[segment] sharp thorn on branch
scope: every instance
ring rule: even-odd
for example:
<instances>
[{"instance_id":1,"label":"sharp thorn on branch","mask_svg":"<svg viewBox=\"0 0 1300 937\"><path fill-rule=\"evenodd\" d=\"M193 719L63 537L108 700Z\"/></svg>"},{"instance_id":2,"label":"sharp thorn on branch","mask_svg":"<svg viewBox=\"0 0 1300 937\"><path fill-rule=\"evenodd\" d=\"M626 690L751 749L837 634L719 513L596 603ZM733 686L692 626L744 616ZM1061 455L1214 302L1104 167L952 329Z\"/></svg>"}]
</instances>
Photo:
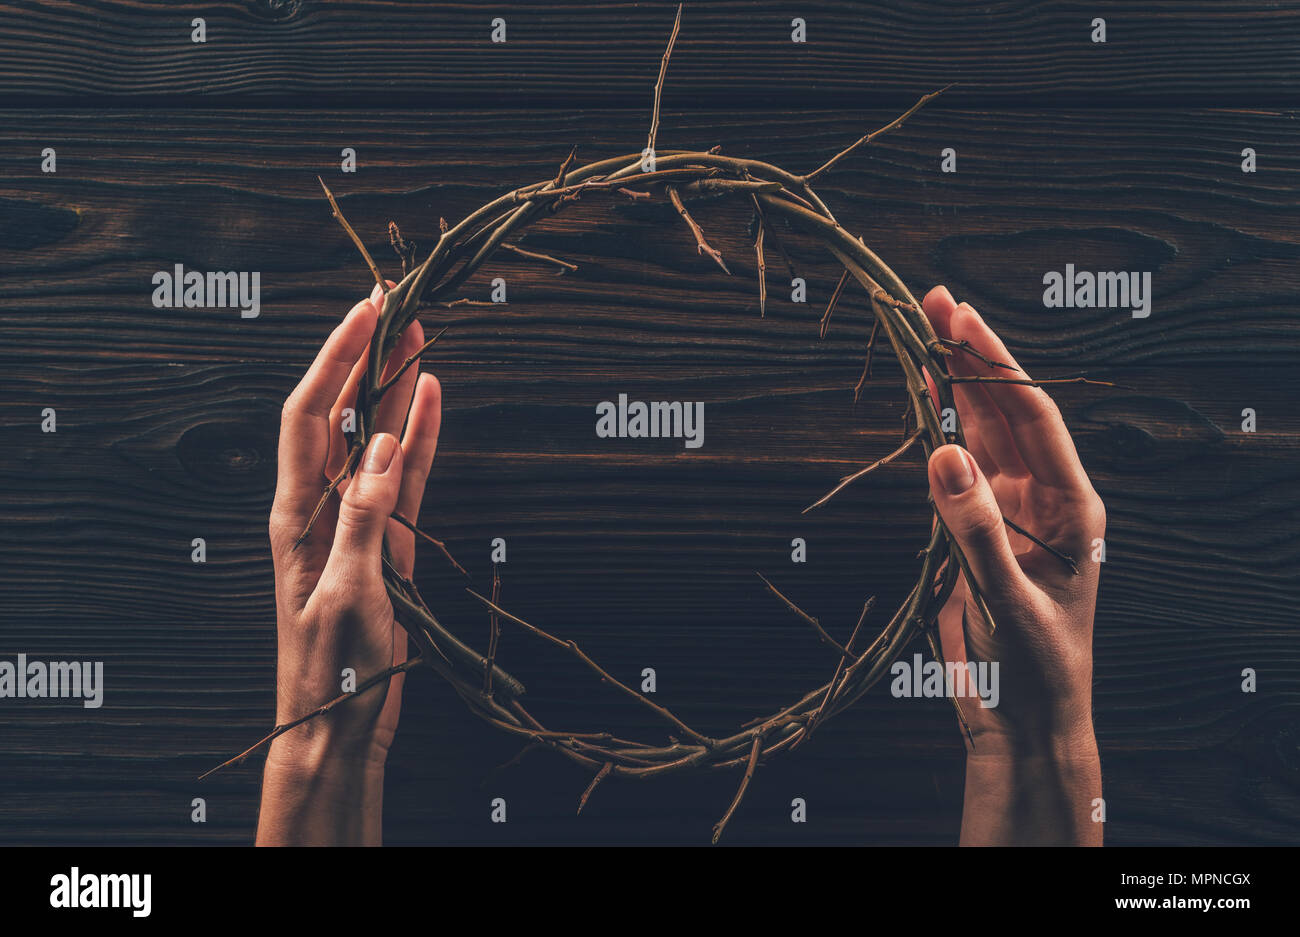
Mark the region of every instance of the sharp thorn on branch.
<instances>
[{"instance_id":1,"label":"sharp thorn on branch","mask_svg":"<svg viewBox=\"0 0 1300 937\"><path fill-rule=\"evenodd\" d=\"M880 325L880 321L878 317L873 320L872 328L866 348L864 366L861 377L854 389L854 406L856 407L866 383L871 376L874 349Z\"/></svg>"},{"instance_id":2,"label":"sharp thorn on branch","mask_svg":"<svg viewBox=\"0 0 1300 937\"><path fill-rule=\"evenodd\" d=\"M486 787L488 782L502 772L520 763L528 753L539 748L547 748L551 746L547 743L539 740L534 740L525 745L521 751L507 761L489 770L480 782L479 786L480 790Z\"/></svg>"},{"instance_id":3,"label":"sharp thorn on branch","mask_svg":"<svg viewBox=\"0 0 1300 937\"><path fill-rule=\"evenodd\" d=\"M698 253L712 258L730 277L730 272L725 263L720 252L708 244L702 230L687 210L675 186L667 185L666 190L673 205L688 225L696 241Z\"/></svg>"},{"instance_id":4,"label":"sharp thorn on branch","mask_svg":"<svg viewBox=\"0 0 1300 937\"><path fill-rule=\"evenodd\" d=\"M379 399L400 380L403 374L427 351L435 344L451 326L445 326L436 334L405 360L390 377L381 384L375 391L375 399Z\"/></svg>"},{"instance_id":5,"label":"sharp thorn on branch","mask_svg":"<svg viewBox=\"0 0 1300 937\"><path fill-rule=\"evenodd\" d=\"M502 242L499 247L524 257L554 264L560 268L559 273L563 274L566 270L573 271L579 269L577 265L540 252L529 251L515 245Z\"/></svg>"},{"instance_id":6,"label":"sharp thorn on branch","mask_svg":"<svg viewBox=\"0 0 1300 937\"><path fill-rule=\"evenodd\" d=\"M905 453L921 439L924 433L923 429L918 429L904 440L902 444L889 454L860 470L849 475L844 476L836 486L801 512L805 514L823 505L840 492L853 483L875 470L893 461L900 456Z\"/></svg>"},{"instance_id":7,"label":"sharp thorn on branch","mask_svg":"<svg viewBox=\"0 0 1300 937\"><path fill-rule=\"evenodd\" d=\"M905 121L917 111L932 100L955 86L955 82L935 91L924 95L909 109L890 123L864 136L834 156L816 169L802 177L802 182L806 184L818 175L828 170L845 157L864 144L868 144L878 136L902 126Z\"/></svg>"},{"instance_id":8,"label":"sharp thorn on branch","mask_svg":"<svg viewBox=\"0 0 1300 937\"><path fill-rule=\"evenodd\" d=\"M654 153L660 116L660 103L669 60L676 42L680 29L683 4L679 4L677 10L675 19L667 45L662 56L660 69L654 90L652 117L648 136L647 151Z\"/></svg>"},{"instance_id":9,"label":"sharp thorn on branch","mask_svg":"<svg viewBox=\"0 0 1300 937\"><path fill-rule=\"evenodd\" d=\"M1080 571L1073 557L1057 549L1003 515L1003 522L1013 530L1022 535L1054 556L1070 569L1073 575L1079 575Z\"/></svg>"},{"instance_id":10,"label":"sharp thorn on branch","mask_svg":"<svg viewBox=\"0 0 1300 937\"><path fill-rule=\"evenodd\" d=\"M449 551L444 542L433 537L408 519L397 513L389 515L413 533L433 545L443 556L461 575L467 579L471 578L466 569L458 563Z\"/></svg>"},{"instance_id":11,"label":"sharp thorn on branch","mask_svg":"<svg viewBox=\"0 0 1300 937\"><path fill-rule=\"evenodd\" d=\"M380 683L398 674L407 672L419 664L423 658L417 654L402 663L391 667L365 680L353 690L341 694L323 705L301 717L275 727L271 732L243 752L200 775L197 780L202 780L219 770L241 762L251 754L287 732L313 719L326 714L350 699L358 697Z\"/></svg>"},{"instance_id":12,"label":"sharp thorn on branch","mask_svg":"<svg viewBox=\"0 0 1300 937\"><path fill-rule=\"evenodd\" d=\"M811 625L822 642L836 651L843 657L849 656L848 651L832 638L824 629L817 618L808 614L780 591L769 579L759 572L754 572L763 582L769 591L775 596L791 611L807 623Z\"/></svg>"},{"instance_id":13,"label":"sharp thorn on branch","mask_svg":"<svg viewBox=\"0 0 1300 937\"><path fill-rule=\"evenodd\" d=\"M501 630L499 617L495 611L489 611L489 646L484 675L484 695L491 696L492 691L492 674L500 636ZM493 562L492 603L498 606L501 600L501 579L499 571L499 564Z\"/></svg>"},{"instance_id":14,"label":"sharp thorn on branch","mask_svg":"<svg viewBox=\"0 0 1300 937\"><path fill-rule=\"evenodd\" d=\"M845 268L832 294L819 325L819 338L824 340L827 334L831 318L849 279L850 272Z\"/></svg>"},{"instance_id":15,"label":"sharp thorn on branch","mask_svg":"<svg viewBox=\"0 0 1300 937\"><path fill-rule=\"evenodd\" d=\"M326 486L303 530L298 536L292 546L291 552L296 551L309 536L315 523L324 507L343 480L348 477L359 459L364 447L358 443L353 445L349 452L342 469Z\"/></svg>"},{"instance_id":16,"label":"sharp thorn on branch","mask_svg":"<svg viewBox=\"0 0 1300 937\"><path fill-rule=\"evenodd\" d=\"M317 179L325 193L331 207L334 216L339 222L365 260L383 294L388 292L388 285L361 239L342 213L333 194L318 174Z\"/></svg>"},{"instance_id":17,"label":"sharp thorn on branch","mask_svg":"<svg viewBox=\"0 0 1300 937\"><path fill-rule=\"evenodd\" d=\"M962 549L944 523L941 516L936 511L934 517L943 529L948 541L950 556L955 559L965 580L969 592L991 636L996 632L996 623L984 595L982 588L973 573Z\"/></svg>"},{"instance_id":18,"label":"sharp thorn on branch","mask_svg":"<svg viewBox=\"0 0 1300 937\"><path fill-rule=\"evenodd\" d=\"M597 675L602 681L610 684L648 708L684 732L697 743L708 749L715 748L717 741L696 731L667 709L615 678L590 657L572 640L563 640L507 611L473 589L466 586L466 592L505 619L513 622L533 634L552 644L568 650Z\"/></svg>"},{"instance_id":19,"label":"sharp thorn on branch","mask_svg":"<svg viewBox=\"0 0 1300 937\"><path fill-rule=\"evenodd\" d=\"M1013 371L1020 372L1018 367L991 359L974 348L968 340L957 341L950 339L939 338L938 342L947 348L959 350L978 359L989 367L995 367Z\"/></svg>"},{"instance_id":20,"label":"sharp thorn on branch","mask_svg":"<svg viewBox=\"0 0 1300 937\"><path fill-rule=\"evenodd\" d=\"M762 735L755 733L747 765L738 789L729 807L723 816L714 827L712 835L712 844L717 845L728 823L734 814L745 794L755 772L763 739Z\"/></svg>"},{"instance_id":21,"label":"sharp thorn on branch","mask_svg":"<svg viewBox=\"0 0 1300 937\"><path fill-rule=\"evenodd\" d=\"M552 183L552 188L563 188L569 170L576 157L578 146L579 145L575 144L568 155L562 163Z\"/></svg>"},{"instance_id":22,"label":"sharp thorn on branch","mask_svg":"<svg viewBox=\"0 0 1300 937\"><path fill-rule=\"evenodd\" d=\"M605 762L583 793L580 798L577 813L580 814L586 805L591 795L599 784L610 774L614 766L612 762Z\"/></svg>"},{"instance_id":23,"label":"sharp thorn on branch","mask_svg":"<svg viewBox=\"0 0 1300 937\"><path fill-rule=\"evenodd\" d=\"M867 599L845 647L848 656L841 657L827 687L826 693L818 707L813 713L795 745L797 747L810 737L820 722L828 704L835 698L841 687L840 679L850 658L853 654L853 648L860 630L877 599L873 596Z\"/></svg>"},{"instance_id":24,"label":"sharp thorn on branch","mask_svg":"<svg viewBox=\"0 0 1300 937\"><path fill-rule=\"evenodd\" d=\"M750 197L758 218L758 222L765 235L770 234L789 271L791 278L795 277L796 273L794 265L782 242L776 231L768 222L761 203L756 194L751 192ZM744 175L749 178L748 170Z\"/></svg>"},{"instance_id":25,"label":"sharp thorn on branch","mask_svg":"<svg viewBox=\"0 0 1300 937\"><path fill-rule=\"evenodd\" d=\"M1038 380L979 376L953 376L948 378L949 383L983 383L1034 386L1074 384L1083 384L1115 388L1115 383L1081 377L1069 378L1043 379Z\"/></svg>"},{"instance_id":26,"label":"sharp thorn on branch","mask_svg":"<svg viewBox=\"0 0 1300 937\"><path fill-rule=\"evenodd\" d=\"M952 703L960 726L971 745L972 751L976 747L973 733L963 711L960 700L956 694L955 688L948 678L940 644L936 639L932 629L923 626L922 630L930 647L934 658L939 664L944 673L946 694Z\"/></svg>"}]
</instances>

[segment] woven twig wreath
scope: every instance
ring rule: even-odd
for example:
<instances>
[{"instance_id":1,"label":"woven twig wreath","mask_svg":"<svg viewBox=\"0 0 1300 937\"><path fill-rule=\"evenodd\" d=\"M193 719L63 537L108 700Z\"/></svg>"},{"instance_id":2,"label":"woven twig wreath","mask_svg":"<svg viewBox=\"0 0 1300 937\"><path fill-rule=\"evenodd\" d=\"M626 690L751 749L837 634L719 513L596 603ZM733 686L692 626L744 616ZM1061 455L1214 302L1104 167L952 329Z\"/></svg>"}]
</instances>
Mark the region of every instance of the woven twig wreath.
<instances>
[{"instance_id":1,"label":"woven twig wreath","mask_svg":"<svg viewBox=\"0 0 1300 937\"><path fill-rule=\"evenodd\" d=\"M405 671L426 665L447 681L478 717L534 745L550 746L595 773L578 809L606 776L645 778L691 769L744 767L739 789L712 834L715 844L743 797L757 765L767 757L799 745L821 723L850 706L878 681L913 638L923 634L936 660L942 659L934 621L962 575L988 629L996 627L983 594L958 546L935 510L931 536L919 555L921 569L906 599L867 647L859 647L858 636L874 600L867 602L848 642L842 646L766 579L767 587L839 654L831 679L770 716L753 721L722 739L706 735L606 671L574 642L553 635L502 608L496 574L491 597L466 589L491 612L492 632L486 655L472 648L442 626L413 583L396 570L385 541L383 563L385 584L397 619L419 648L419 655L366 680L353 691L276 730L229 765L288 730ZM946 358L957 352L974 355L989 365L1018 370L990 360L966 343L938 338L908 286L861 240L844 229L810 186L813 179L880 134L896 128L941 91L926 95L898 119L852 144L812 172L800 176L759 160L734 158L711 151L655 150L661 90L680 22L680 7L655 86L654 107L646 150L575 167L576 147L553 178L508 191L443 231L435 248L419 266L395 224L388 229L405 275L392 289L325 186L334 215L355 243L385 295L356 402L357 425L343 470L327 486L299 544L309 535L316 516L343 479L352 475L370 438L380 402L404 371L438 340L439 333L382 380L403 331L423 308L456 305L455 291L500 248L530 254L505 240L536 220L601 195L636 199L667 198L688 227L700 252L726 267L685 205L693 195L749 199L756 214L760 307L766 309L764 235L777 236L767 217L778 215L822 244L845 269L821 322L823 331L850 276L867 290L875 317L863 372L866 381L878 332L882 329L901 365L914 426L896 450L844 479L813 506L823 504L845 487L920 445L926 454L947 443L965 444L952 393L956 382L999 381L1038 385L1025 377L964 377L950 375ZM599 678L650 709L673 729L666 745L629 740L604 733L551 730L523 706L524 686L494 662L501 618L573 654ZM395 518L433 544L463 573L443 544L395 514ZM1071 559L1023 529L1014 528L1074 568ZM963 729L969 734L957 698L951 697ZM924 373L930 376L938 400L932 400ZM951 413L946 433L938 414Z\"/></svg>"}]
</instances>

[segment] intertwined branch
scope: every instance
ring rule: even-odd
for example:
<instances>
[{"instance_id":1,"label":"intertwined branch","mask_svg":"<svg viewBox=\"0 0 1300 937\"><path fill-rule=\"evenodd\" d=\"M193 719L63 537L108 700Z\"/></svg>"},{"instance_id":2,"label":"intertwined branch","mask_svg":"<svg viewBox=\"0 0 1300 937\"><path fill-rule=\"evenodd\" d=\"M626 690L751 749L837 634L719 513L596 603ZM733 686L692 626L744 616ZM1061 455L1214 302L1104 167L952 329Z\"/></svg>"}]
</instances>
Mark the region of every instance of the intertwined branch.
<instances>
[{"instance_id":1,"label":"intertwined branch","mask_svg":"<svg viewBox=\"0 0 1300 937\"><path fill-rule=\"evenodd\" d=\"M775 754L803 743L821 723L850 706L876 683L911 641L924 635L937 659L941 656L935 632L936 618L962 575L988 629L996 627L985 596L960 549L935 510L930 539L918 555L920 568L909 595L865 648L856 641L875 600L869 600L845 645L762 576L769 590L812 627L836 657L832 677L792 703L725 736L707 735L604 669L573 641L552 634L501 607L499 579L495 573L491 598L467 586L467 592L490 612L491 628L487 654L479 653L445 628L411 582L394 568L387 541L383 548L385 584L397 618L420 650L417 658L364 682L358 693L418 664L436 671L481 719L527 742L523 753L540 746L552 748L595 774L579 802L580 811L598 784L609 778L647 778L697 768L743 768L741 787L712 834L715 844L735 812L758 766ZM842 277L821 321L822 335L850 279L865 289L875 317L855 401L870 373L877 332L883 332L901 365L914 428L896 450L847 477L807 510L821 506L845 488L919 446L926 455L945 443L965 443L959 423L946 433L937 415L949 407L956 413L953 388L957 382L1001 380L1032 384L1030 379L950 376L947 359L958 351L1011 371L968 345L938 338L907 285L868 247L842 227L811 186L811 180L884 131L894 129L940 92L933 92L890 124L865 136L804 176L764 162L721 155L718 149L655 151L654 170L645 172L642 153L632 153L577 166L572 151L555 177L506 192L450 227L443 221L438 242L422 263L413 267L414 251L393 224L388 232L405 274L391 290L326 186L330 206L385 294L356 403L357 423L344 472L324 490L321 506L334 496L339 482L353 471L372 433L380 403L397 378L381 379L400 337L421 310L469 302L454 298L462 284L502 249L576 270L563 260L527 252L506 241L536 220L603 196L667 200L682 218L699 252L728 269L686 204L692 195L731 196L750 201L755 212L761 308L766 306L764 235L770 237L794 270L769 221L781 217L822 244L844 268ZM503 621L574 656L601 682L643 705L673 733L661 744L622 739L607 733L550 729L523 705L524 686L496 663ZM663 81L680 24L680 7L656 86L648 148L654 149ZM295 722L278 727L259 745L338 704L337 699ZM444 545L403 518L397 519L434 544L463 575ZM1073 560L1019 527L1015 527L1072 567ZM441 332L400 366L408 367L436 341ZM961 725L969 734L958 700L952 698ZM932 401L924 373L931 377L938 398ZM310 523L298 542L311 535Z\"/></svg>"}]
</instances>

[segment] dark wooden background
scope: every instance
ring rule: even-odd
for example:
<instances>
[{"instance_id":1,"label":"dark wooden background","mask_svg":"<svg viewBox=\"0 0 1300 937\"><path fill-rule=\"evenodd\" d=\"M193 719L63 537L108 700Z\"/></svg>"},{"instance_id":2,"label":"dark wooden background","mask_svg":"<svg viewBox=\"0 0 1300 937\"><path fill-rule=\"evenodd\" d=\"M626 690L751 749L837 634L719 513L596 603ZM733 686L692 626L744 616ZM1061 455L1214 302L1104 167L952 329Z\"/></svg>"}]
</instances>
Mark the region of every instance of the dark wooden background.
<instances>
[{"instance_id":1,"label":"dark wooden background","mask_svg":"<svg viewBox=\"0 0 1300 937\"><path fill-rule=\"evenodd\" d=\"M254 828L260 760L197 783L195 776L264 733L273 717L274 613L265 523L274 488L279 407L334 322L368 289L366 271L329 215L313 176L322 173L387 270L386 221L429 246L441 214L453 221L507 188L549 177L575 142L584 161L640 149L673 3L97 2L0 4L0 475L6 502L0 545L0 654L105 661L106 705L0 700L0 840L11 843L249 843ZM688 3L665 92L660 147L712 147L805 171L937 86L962 84L828 177L819 191L846 226L863 234L918 293L939 281L976 304L1034 375L1091 373L1125 389L1063 388L1056 394L1111 518L1096 633L1095 705L1112 844L1295 843L1300 832L1298 541L1300 190L1300 3L775 3ZM923 470L914 459L807 518L798 511L844 472L892 448L902 411L897 368L887 354L856 414L850 404L869 318L852 286L824 342L815 327L838 271L811 250L797 251L811 301L793 305L773 251L768 316L760 320L746 214L706 205L698 214L736 276L714 271L664 208L595 199L529 232L522 243L580 264L572 274L501 255L465 291L483 299L491 276L508 279L508 305L451 309L424 321L453 327L425 364L445 385L443 439L422 518L484 582L491 538L508 538L507 606L583 646L625 680L655 666L662 701L712 732L778 707L825 678L834 661L752 576L761 569L841 636L868 592L895 603L915 573L914 549L926 531ZM581 817L573 815L588 776L549 752L489 777L519 746L471 717L435 676L411 680L386 788L388 843L702 843L735 789L733 774L603 785ZM731 843L946 844L956 841L963 755L946 702L894 700L882 685L798 752L762 768L727 838ZM552 723L662 732L556 652L507 627L501 656ZM634 398L706 401L705 447L596 439L593 406L623 390ZM1116 310L1044 310L1041 275L1068 262L1081 269L1154 271L1154 312L1143 321ZM153 309L150 276L173 267L262 272L263 312ZM421 557L416 579L455 630L481 644L488 623L434 558ZM791 537L808 538L810 563L789 563ZM808 44L789 42L790 16L808 20ZM509 823L488 822L493 796L508 798ZM491 17L508 20L508 43L488 42ZM1109 42L1089 42L1092 17L1107 17ZM794 796L808 800L809 823L788 822ZM58 150L58 174L39 172L43 147ZM1244 666L1259 671L1259 693L1239 691ZM339 150L351 146L361 170L341 175ZM207 17L207 44L189 41L194 15ZM207 799L208 823L190 823L191 798ZM43 407L57 409L58 433L39 432ZM942 148L958 151L958 173L939 172ZM1244 146L1258 150L1259 172L1240 172ZM207 565L189 561L195 536L207 538ZM1242 408L1258 411L1258 433L1240 432Z\"/></svg>"}]
</instances>

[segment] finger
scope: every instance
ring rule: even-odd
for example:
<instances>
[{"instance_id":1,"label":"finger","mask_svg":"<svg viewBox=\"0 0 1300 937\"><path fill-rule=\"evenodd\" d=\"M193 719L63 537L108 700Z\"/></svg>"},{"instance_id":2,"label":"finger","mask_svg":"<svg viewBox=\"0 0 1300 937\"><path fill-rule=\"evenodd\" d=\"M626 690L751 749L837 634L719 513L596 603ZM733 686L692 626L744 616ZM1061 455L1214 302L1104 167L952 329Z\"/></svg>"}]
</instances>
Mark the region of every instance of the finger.
<instances>
[{"instance_id":1,"label":"finger","mask_svg":"<svg viewBox=\"0 0 1300 937\"><path fill-rule=\"evenodd\" d=\"M376 416L376 425L371 432L387 432L396 436L401 434L410 402L415 379L418 375L411 373L418 370L418 363L412 363L399 383L386 392ZM423 331L417 320L413 321L403 333L387 360L380 380L381 384L389 379L413 352L418 349L423 339ZM371 293L370 300L381 315L386 303L386 295L376 283ZM389 290L397 285L395 281L386 280Z\"/></svg>"},{"instance_id":2,"label":"finger","mask_svg":"<svg viewBox=\"0 0 1300 937\"><path fill-rule=\"evenodd\" d=\"M1001 411L981 385L968 383L956 383L951 386L968 444L976 437L979 441L978 449L971 445L971 450L983 470L1017 477L1029 476L1029 472L1020 455L1018 446ZM958 305L945 286L936 286L923 299L923 310L941 337L956 341L952 333ZM954 375L975 376L988 373L989 369L981 361L966 353L956 349L948 359L949 372ZM1003 376L1013 376L1017 373L997 368Z\"/></svg>"},{"instance_id":3,"label":"finger","mask_svg":"<svg viewBox=\"0 0 1300 937\"><path fill-rule=\"evenodd\" d=\"M441 386L433 374L421 374L419 378L409 419L402 443L404 459L402 483L398 503L398 512L413 522L417 521L427 481L436 451L441 421Z\"/></svg>"},{"instance_id":4,"label":"finger","mask_svg":"<svg viewBox=\"0 0 1300 937\"><path fill-rule=\"evenodd\" d=\"M935 450L929 461L928 472L932 496L945 525L961 549L982 593L989 602L1013 602L1028 595L1030 584L1013 553L999 506L987 480L969 454L958 445L945 445Z\"/></svg>"},{"instance_id":5,"label":"finger","mask_svg":"<svg viewBox=\"0 0 1300 937\"><path fill-rule=\"evenodd\" d=\"M1076 489L1091 488L1072 440L1056 405L1043 388L1009 383L987 383L978 385L1002 414L1020 457L1029 472L1040 482L1057 487ZM962 302L956 308L950 321L954 340L965 340L991 359L1018 367L1003 343L970 304ZM1000 377L1012 376L1029 377L1022 372L1019 376L974 360L966 365L975 376Z\"/></svg>"},{"instance_id":6,"label":"finger","mask_svg":"<svg viewBox=\"0 0 1300 937\"><path fill-rule=\"evenodd\" d=\"M987 450L982 439L981 422L968 406L963 406L959 401L958 408L966 449L974 456L982 471L990 475L1000 470L998 466ZM928 369L923 368L922 372L930 394L930 398L937 408L939 399L937 389ZM940 411L941 424L944 417Z\"/></svg>"},{"instance_id":7,"label":"finger","mask_svg":"<svg viewBox=\"0 0 1300 937\"><path fill-rule=\"evenodd\" d=\"M357 391L368 364L369 342L345 383L330 413L330 446L325 468L325 476L332 479L342 470L348 450L348 442L343 433L345 424L354 431L358 423L355 408Z\"/></svg>"},{"instance_id":8,"label":"finger","mask_svg":"<svg viewBox=\"0 0 1300 937\"><path fill-rule=\"evenodd\" d=\"M377 414L375 431L400 436L406 420L420 366L418 360L410 365L396 384L385 392ZM425 341L422 327L418 321L413 321L405 330L390 356L382 380L387 382L411 354L415 353Z\"/></svg>"},{"instance_id":9,"label":"finger","mask_svg":"<svg viewBox=\"0 0 1300 937\"><path fill-rule=\"evenodd\" d=\"M951 293L945 285L937 285L926 294L922 301L922 309L939 337L952 339L950 322L957 304Z\"/></svg>"},{"instance_id":10,"label":"finger","mask_svg":"<svg viewBox=\"0 0 1300 937\"><path fill-rule=\"evenodd\" d=\"M356 305L327 339L303 379L286 400L283 408L278 451L278 472L275 509L286 523L305 523L321 493L321 478L329 447L329 417L331 409L351 370L367 344L375 326L376 316L373 306L365 301Z\"/></svg>"},{"instance_id":11,"label":"finger","mask_svg":"<svg viewBox=\"0 0 1300 937\"><path fill-rule=\"evenodd\" d=\"M964 425L977 425L982 447L987 455L987 461L981 461L981 468L991 463L999 474L1021 478L1029 477L1030 473L1021 455L1019 447L1001 410L991 398L985 388L977 384L959 383L954 385L954 396ZM972 376L969 365L963 364L951 370L957 375Z\"/></svg>"},{"instance_id":12,"label":"finger","mask_svg":"<svg viewBox=\"0 0 1300 937\"><path fill-rule=\"evenodd\" d=\"M382 579L381 546L389 518L397 503L402 472L402 452L396 438L390 434L381 433L373 437L362 458L360 467L341 500L333 545L321 578L358 586L379 584Z\"/></svg>"},{"instance_id":13,"label":"finger","mask_svg":"<svg viewBox=\"0 0 1300 937\"><path fill-rule=\"evenodd\" d=\"M368 344L359 362L353 369L331 412L330 447L326 467L326 477L333 478L342 470L349 447L344 434L345 419L352 430L358 425L355 410L357 393L367 369L370 348ZM386 380L407 357L406 345L394 349L381 380ZM401 427L393 427L391 417L385 419L385 413L391 413L394 408L390 406L386 411L381 403L375 431L384 431L397 434ZM376 307L376 316L384 303L377 284L368 300ZM394 388L393 393L398 394L398 390ZM390 287L395 285L389 280Z\"/></svg>"},{"instance_id":14,"label":"finger","mask_svg":"<svg viewBox=\"0 0 1300 937\"><path fill-rule=\"evenodd\" d=\"M403 471L396 513L413 524L418 524L420 508L436 445L440 421L440 389L434 375L421 375L415 391L411 412L403 438ZM400 522L394 521L389 526L389 540L393 561L399 572L409 577L413 571L415 552L415 534Z\"/></svg>"}]
</instances>

